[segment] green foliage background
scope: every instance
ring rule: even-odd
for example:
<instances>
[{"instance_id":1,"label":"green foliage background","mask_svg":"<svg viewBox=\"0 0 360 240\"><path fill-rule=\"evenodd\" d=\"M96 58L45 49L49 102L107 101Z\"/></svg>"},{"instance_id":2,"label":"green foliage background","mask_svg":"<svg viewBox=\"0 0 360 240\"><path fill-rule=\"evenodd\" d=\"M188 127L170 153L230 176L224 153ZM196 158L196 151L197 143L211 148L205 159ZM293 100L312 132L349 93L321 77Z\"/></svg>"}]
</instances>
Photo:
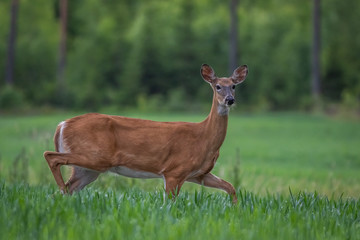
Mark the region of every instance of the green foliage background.
<instances>
[{"instance_id":1,"label":"green foliage background","mask_svg":"<svg viewBox=\"0 0 360 240\"><path fill-rule=\"evenodd\" d=\"M65 86L59 86L56 80L56 69L58 58L59 30L59 17L58 0L22 0L19 5L18 30L16 47L15 84L16 93L11 97L19 107L18 99L31 106L42 106L47 105L96 110L104 106L131 107L142 107L144 102L152 106L174 108L189 106L196 110L209 101L211 95L207 85L203 83L199 75L199 67L205 62L213 66L219 76L227 76L229 44L229 2L218 0L162 0L134 1L130 0L108 1L85 0L69 1L66 82ZM310 67L312 19L312 1L262 0L258 1L242 0L237 10L239 19L239 64L249 64L251 74L241 88L240 98L246 105L268 110L308 108L311 104L310 91ZM322 51L321 60L322 90L323 98L329 102L342 102L353 107L359 107L360 83L360 46L358 26L360 2L355 0L342 1L328 0L322 2ZM10 14L10 1L0 0L0 56L6 56ZM0 57L0 76L5 76L5 57ZM0 77L0 91L6 84ZM176 105L179 101L192 104ZM8 102L3 100L1 104L5 106Z\"/></svg>"}]
</instances>

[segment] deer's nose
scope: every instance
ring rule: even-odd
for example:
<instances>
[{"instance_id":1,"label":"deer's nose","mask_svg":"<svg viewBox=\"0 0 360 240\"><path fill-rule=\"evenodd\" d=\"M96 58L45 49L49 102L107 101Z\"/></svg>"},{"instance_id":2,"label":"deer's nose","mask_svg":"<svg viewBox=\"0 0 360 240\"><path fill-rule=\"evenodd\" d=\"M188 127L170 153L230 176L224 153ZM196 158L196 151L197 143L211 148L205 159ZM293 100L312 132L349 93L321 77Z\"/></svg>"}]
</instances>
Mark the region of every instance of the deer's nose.
<instances>
[{"instance_id":1,"label":"deer's nose","mask_svg":"<svg viewBox=\"0 0 360 240\"><path fill-rule=\"evenodd\" d=\"M230 106L233 104L234 104L235 100L234 97L230 96L227 96L225 100L225 103Z\"/></svg>"}]
</instances>

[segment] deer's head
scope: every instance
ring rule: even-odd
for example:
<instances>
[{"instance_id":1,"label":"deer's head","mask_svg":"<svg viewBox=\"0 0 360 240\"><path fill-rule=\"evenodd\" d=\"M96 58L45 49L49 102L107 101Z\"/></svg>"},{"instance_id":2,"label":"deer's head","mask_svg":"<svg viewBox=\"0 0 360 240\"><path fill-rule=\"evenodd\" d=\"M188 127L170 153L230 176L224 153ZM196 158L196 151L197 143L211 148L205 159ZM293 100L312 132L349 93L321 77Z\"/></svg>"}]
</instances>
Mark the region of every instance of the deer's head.
<instances>
[{"instance_id":1,"label":"deer's head","mask_svg":"<svg viewBox=\"0 0 360 240\"><path fill-rule=\"evenodd\" d=\"M240 83L244 81L248 73L248 69L247 65L243 65L235 69L232 75L228 78L218 78L215 74L214 70L207 64L203 64L201 68L201 75L203 79L211 85L215 95L215 97L218 103L218 112L220 115L224 115L228 113L230 106L235 103L235 86Z\"/></svg>"}]
</instances>

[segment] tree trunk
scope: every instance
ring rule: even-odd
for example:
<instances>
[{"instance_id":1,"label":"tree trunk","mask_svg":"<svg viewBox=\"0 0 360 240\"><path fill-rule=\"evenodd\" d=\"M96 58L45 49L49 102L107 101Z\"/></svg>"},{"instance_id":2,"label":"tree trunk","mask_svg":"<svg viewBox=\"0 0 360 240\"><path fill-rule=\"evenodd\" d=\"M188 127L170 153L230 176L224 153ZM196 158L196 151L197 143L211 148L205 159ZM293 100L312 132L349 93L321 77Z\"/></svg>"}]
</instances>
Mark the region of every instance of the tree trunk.
<instances>
[{"instance_id":1,"label":"tree trunk","mask_svg":"<svg viewBox=\"0 0 360 240\"><path fill-rule=\"evenodd\" d=\"M68 0L60 0L60 35L59 54L59 58L57 75L58 83L60 86L64 86L64 75L66 63L66 50L67 30L67 16Z\"/></svg>"},{"instance_id":2,"label":"tree trunk","mask_svg":"<svg viewBox=\"0 0 360 240\"><path fill-rule=\"evenodd\" d=\"M13 75L14 70L15 50L16 41L17 29L17 18L19 5L19 1L17 0L12 0L11 3L11 11L10 32L8 40L8 51L7 56L6 71L5 80L6 84L11 86L14 84Z\"/></svg>"},{"instance_id":3,"label":"tree trunk","mask_svg":"<svg viewBox=\"0 0 360 240\"><path fill-rule=\"evenodd\" d=\"M238 40L238 23L237 12L238 0L230 0L230 34L229 55L229 74L231 74L235 70L238 65L238 50L237 46Z\"/></svg>"},{"instance_id":4,"label":"tree trunk","mask_svg":"<svg viewBox=\"0 0 360 240\"><path fill-rule=\"evenodd\" d=\"M321 49L320 43L321 39L320 32L320 19L321 17L320 0L312 0L314 1L313 10L313 36L312 57L312 79L311 86L312 96L316 103L319 99L320 95L320 80L321 82L320 75L320 47Z\"/></svg>"}]
</instances>

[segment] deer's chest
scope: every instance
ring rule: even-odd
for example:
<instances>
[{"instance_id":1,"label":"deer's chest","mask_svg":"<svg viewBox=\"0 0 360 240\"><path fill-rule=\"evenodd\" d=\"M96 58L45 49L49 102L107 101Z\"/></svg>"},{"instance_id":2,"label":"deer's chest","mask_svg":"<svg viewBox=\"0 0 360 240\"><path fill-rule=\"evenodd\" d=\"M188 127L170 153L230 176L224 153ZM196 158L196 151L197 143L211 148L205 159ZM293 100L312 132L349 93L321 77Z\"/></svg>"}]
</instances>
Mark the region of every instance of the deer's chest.
<instances>
[{"instance_id":1,"label":"deer's chest","mask_svg":"<svg viewBox=\"0 0 360 240\"><path fill-rule=\"evenodd\" d=\"M217 159L219 156L219 151L214 152L216 153L211 153L202 161L200 165L196 166L193 170L191 174L191 177L195 177L209 173L214 167Z\"/></svg>"},{"instance_id":2,"label":"deer's chest","mask_svg":"<svg viewBox=\"0 0 360 240\"><path fill-rule=\"evenodd\" d=\"M217 151L213 154L210 155L208 159L204 162L202 169L203 171L204 169L205 174L210 172L214 167L219 156L219 150Z\"/></svg>"}]
</instances>

